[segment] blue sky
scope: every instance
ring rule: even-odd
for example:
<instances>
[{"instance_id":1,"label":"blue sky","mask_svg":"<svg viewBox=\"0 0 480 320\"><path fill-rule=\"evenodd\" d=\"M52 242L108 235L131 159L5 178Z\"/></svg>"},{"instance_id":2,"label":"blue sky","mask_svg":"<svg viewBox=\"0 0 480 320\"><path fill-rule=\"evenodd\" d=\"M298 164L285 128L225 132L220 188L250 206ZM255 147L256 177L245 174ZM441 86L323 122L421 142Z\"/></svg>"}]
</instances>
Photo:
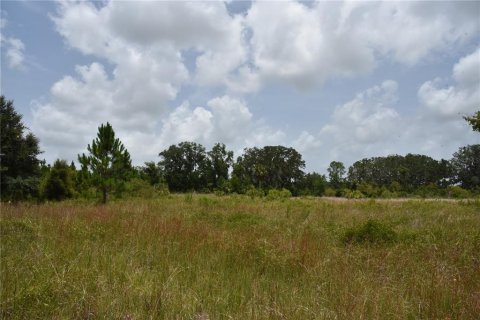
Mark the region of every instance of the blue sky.
<instances>
[{"instance_id":1,"label":"blue sky","mask_svg":"<svg viewBox=\"0 0 480 320\"><path fill-rule=\"evenodd\" d=\"M447 159L461 146L480 142L479 138L462 119L462 115L473 113L480 108L480 2L294 2L130 2L92 2L1 1L1 92L8 99L12 99L30 129L39 137L44 157L49 161L59 158L74 160L92 140L100 123L110 121L137 164L158 159L158 153L171 144L186 140L195 141L209 147L216 142L223 142L239 156L244 147L281 144L294 147L302 153L307 163L307 170L324 172L330 161L343 161L346 165L365 157L393 154L419 153Z\"/></svg>"}]
</instances>

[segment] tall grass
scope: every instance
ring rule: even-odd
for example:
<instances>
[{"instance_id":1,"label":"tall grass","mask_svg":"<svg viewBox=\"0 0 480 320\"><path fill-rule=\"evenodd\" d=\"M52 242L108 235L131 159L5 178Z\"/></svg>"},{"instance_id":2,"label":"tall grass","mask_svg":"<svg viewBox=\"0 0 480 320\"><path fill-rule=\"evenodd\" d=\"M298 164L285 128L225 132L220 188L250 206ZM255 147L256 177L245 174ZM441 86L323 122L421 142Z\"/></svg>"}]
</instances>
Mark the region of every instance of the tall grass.
<instances>
[{"instance_id":1,"label":"tall grass","mask_svg":"<svg viewBox=\"0 0 480 320\"><path fill-rule=\"evenodd\" d=\"M21 204L16 206L1 204L1 319L350 319L477 319L480 312L480 202L428 202L420 201L392 202L358 201L336 202L314 199L271 201L246 197L175 196L160 199L120 201L104 206L71 202L36 205ZM348 233L373 219L395 231L397 241L380 243L342 241Z\"/></svg>"}]
</instances>

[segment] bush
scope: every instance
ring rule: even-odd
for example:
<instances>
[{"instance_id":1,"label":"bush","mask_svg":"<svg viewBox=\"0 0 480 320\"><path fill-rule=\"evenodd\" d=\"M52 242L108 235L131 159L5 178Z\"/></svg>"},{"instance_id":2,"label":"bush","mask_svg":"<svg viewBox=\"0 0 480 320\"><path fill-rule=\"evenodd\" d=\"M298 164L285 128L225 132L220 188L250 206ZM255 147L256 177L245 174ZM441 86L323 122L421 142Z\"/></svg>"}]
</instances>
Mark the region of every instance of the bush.
<instances>
[{"instance_id":1,"label":"bush","mask_svg":"<svg viewBox=\"0 0 480 320\"><path fill-rule=\"evenodd\" d=\"M336 191L332 188L329 187L328 189L327 187L324 193L325 196L330 197L335 197L336 193Z\"/></svg>"},{"instance_id":2,"label":"bush","mask_svg":"<svg viewBox=\"0 0 480 320\"><path fill-rule=\"evenodd\" d=\"M40 188L42 197L49 200L63 200L67 198L71 198L74 194L74 188L75 172L70 167L65 160L56 160L53 166L48 173L45 179L42 183Z\"/></svg>"},{"instance_id":3,"label":"bush","mask_svg":"<svg viewBox=\"0 0 480 320\"><path fill-rule=\"evenodd\" d=\"M373 185L369 184L365 182L363 182L358 185L357 190L361 192L360 193L366 197L373 198L374 198L378 197L381 193L381 189Z\"/></svg>"},{"instance_id":4,"label":"bush","mask_svg":"<svg viewBox=\"0 0 480 320\"><path fill-rule=\"evenodd\" d=\"M255 188L256 187L250 186L252 187L248 188L245 194L251 198L252 199L256 198L257 197L261 197L265 196L265 194L263 190Z\"/></svg>"},{"instance_id":5,"label":"bush","mask_svg":"<svg viewBox=\"0 0 480 320\"><path fill-rule=\"evenodd\" d=\"M125 183L123 193L130 197L149 198L153 198L158 196L169 195L168 187L164 184L160 183L152 186L150 183L145 180L137 178L134 178Z\"/></svg>"},{"instance_id":6,"label":"bush","mask_svg":"<svg viewBox=\"0 0 480 320\"><path fill-rule=\"evenodd\" d=\"M469 198L473 195L467 190L466 190L459 186L452 186L447 188L447 192L448 196L452 198L461 199Z\"/></svg>"},{"instance_id":7,"label":"bush","mask_svg":"<svg viewBox=\"0 0 480 320\"><path fill-rule=\"evenodd\" d=\"M395 192L393 192L384 187L382 187L380 195L380 197L385 199L398 198L399 195Z\"/></svg>"},{"instance_id":8,"label":"bush","mask_svg":"<svg viewBox=\"0 0 480 320\"><path fill-rule=\"evenodd\" d=\"M349 199L358 199L365 198L365 195L361 192L358 190L350 190L346 189L344 192L345 197Z\"/></svg>"},{"instance_id":9,"label":"bush","mask_svg":"<svg viewBox=\"0 0 480 320\"><path fill-rule=\"evenodd\" d=\"M390 227L378 221L369 219L366 223L359 227L355 227L350 229L346 231L342 239L344 244L385 244L394 242L397 238L396 232Z\"/></svg>"},{"instance_id":10,"label":"bush","mask_svg":"<svg viewBox=\"0 0 480 320\"><path fill-rule=\"evenodd\" d=\"M267 198L269 200L284 200L290 198L292 195L292 193L287 189L284 188L280 190L278 189L272 189L268 191Z\"/></svg>"}]
</instances>

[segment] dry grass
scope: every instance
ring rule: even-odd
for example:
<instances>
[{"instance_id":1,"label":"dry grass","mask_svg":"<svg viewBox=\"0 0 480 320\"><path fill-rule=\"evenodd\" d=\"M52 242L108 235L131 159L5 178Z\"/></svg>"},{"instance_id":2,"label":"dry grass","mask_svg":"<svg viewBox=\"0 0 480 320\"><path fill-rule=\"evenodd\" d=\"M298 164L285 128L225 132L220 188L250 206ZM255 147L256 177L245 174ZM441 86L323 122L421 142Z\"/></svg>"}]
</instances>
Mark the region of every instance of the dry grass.
<instances>
[{"instance_id":1,"label":"dry grass","mask_svg":"<svg viewBox=\"0 0 480 320\"><path fill-rule=\"evenodd\" d=\"M124 200L104 206L75 202L14 206L1 204L1 318L9 319L285 319L477 319L480 312L480 202L431 202L417 201L395 202L360 201L336 202L313 199L303 199L292 201L267 201L242 197L188 196L177 195L153 200ZM343 245L342 238L348 229L362 224L371 218L394 229L398 239L393 243Z\"/></svg>"}]
</instances>

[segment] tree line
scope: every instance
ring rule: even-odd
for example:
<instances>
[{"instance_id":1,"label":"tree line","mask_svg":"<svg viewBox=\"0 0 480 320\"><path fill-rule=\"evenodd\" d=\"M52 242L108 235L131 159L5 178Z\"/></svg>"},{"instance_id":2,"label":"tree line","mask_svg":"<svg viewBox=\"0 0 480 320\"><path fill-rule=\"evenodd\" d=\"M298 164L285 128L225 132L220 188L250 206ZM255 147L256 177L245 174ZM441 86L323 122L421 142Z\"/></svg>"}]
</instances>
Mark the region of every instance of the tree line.
<instances>
[{"instance_id":1,"label":"tree line","mask_svg":"<svg viewBox=\"0 0 480 320\"><path fill-rule=\"evenodd\" d=\"M159 161L146 162L143 166L133 167L129 152L115 134L113 127L109 123L100 125L96 138L87 147L88 154L78 155L79 168L65 160L57 159L52 165L38 159L40 155L39 140L22 124L22 116L15 111L13 103L1 95L1 142L0 163L1 201L15 201L28 199L41 200L61 200L74 197L98 198L105 204L109 197L135 196L150 197L171 192L214 192L218 194L247 194L253 197L258 196L342 196L351 198L374 197L440 196L457 197L467 197L480 193L480 144L463 146L448 160L436 160L428 156L412 154L367 158L355 162L347 169L342 162L332 161L325 176L317 172L305 173L305 163L301 154L292 147L272 146L245 148L242 154L235 159L234 154L222 143L217 143L208 151L199 143L185 141L171 146L159 153ZM475 131L479 131L480 111L465 119Z\"/></svg>"}]
</instances>

